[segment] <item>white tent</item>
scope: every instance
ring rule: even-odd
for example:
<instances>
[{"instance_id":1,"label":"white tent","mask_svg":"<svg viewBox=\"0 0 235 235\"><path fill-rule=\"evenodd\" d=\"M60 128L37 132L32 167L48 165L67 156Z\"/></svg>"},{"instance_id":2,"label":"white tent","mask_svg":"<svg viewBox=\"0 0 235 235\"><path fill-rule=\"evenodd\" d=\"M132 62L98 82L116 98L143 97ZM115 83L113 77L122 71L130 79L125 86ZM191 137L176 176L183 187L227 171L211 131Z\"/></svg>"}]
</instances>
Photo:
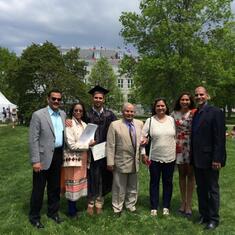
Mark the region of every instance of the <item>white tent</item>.
<instances>
[{"instance_id":1,"label":"white tent","mask_svg":"<svg viewBox=\"0 0 235 235\"><path fill-rule=\"evenodd\" d=\"M3 120L3 113L2 113L3 111L3 107L5 107L5 109L9 108L11 112L13 108L17 108L17 106L9 101L0 91L0 120Z\"/></svg>"}]
</instances>

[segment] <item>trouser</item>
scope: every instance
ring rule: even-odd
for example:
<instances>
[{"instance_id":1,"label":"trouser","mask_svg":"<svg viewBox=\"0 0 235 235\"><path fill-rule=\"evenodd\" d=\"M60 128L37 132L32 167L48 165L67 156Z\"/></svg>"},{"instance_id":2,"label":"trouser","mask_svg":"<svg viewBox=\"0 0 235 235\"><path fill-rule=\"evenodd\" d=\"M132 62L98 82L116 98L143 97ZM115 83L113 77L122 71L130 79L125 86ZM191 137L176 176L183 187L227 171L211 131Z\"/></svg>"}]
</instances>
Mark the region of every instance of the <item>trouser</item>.
<instances>
[{"instance_id":1,"label":"trouser","mask_svg":"<svg viewBox=\"0 0 235 235\"><path fill-rule=\"evenodd\" d=\"M157 210L159 205L159 188L160 178L162 174L163 195L163 208L170 208L170 204L173 190L173 177L175 162L165 163L158 162L154 161L152 161L149 167L150 175L150 201L151 209L153 209Z\"/></svg>"},{"instance_id":2,"label":"trouser","mask_svg":"<svg viewBox=\"0 0 235 235\"><path fill-rule=\"evenodd\" d=\"M88 171L88 206L93 207L102 208L103 206L104 199L102 195L102 169L103 171L102 165L94 163L93 162L90 166L90 168Z\"/></svg>"},{"instance_id":3,"label":"trouser","mask_svg":"<svg viewBox=\"0 0 235 235\"><path fill-rule=\"evenodd\" d=\"M120 212L122 211L123 205L125 202L125 207L131 211L133 211L136 209L135 206L137 201L138 191L138 184L137 173L121 173L117 171L114 171L113 174L112 198L112 203L113 209L115 213Z\"/></svg>"},{"instance_id":4,"label":"trouser","mask_svg":"<svg viewBox=\"0 0 235 235\"><path fill-rule=\"evenodd\" d=\"M217 170L213 170L212 168L206 169L197 168L195 167L194 169L197 188L198 202L199 212L202 217L206 220L210 221L219 222L219 210L220 202L219 185L218 180L219 182L219 171Z\"/></svg>"},{"instance_id":5,"label":"trouser","mask_svg":"<svg viewBox=\"0 0 235 235\"><path fill-rule=\"evenodd\" d=\"M76 201L74 201L68 200L68 214L71 216L75 216L77 214Z\"/></svg>"},{"instance_id":6,"label":"trouser","mask_svg":"<svg viewBox=\"0 0 235 235\"><path fill-rule=\"evenodd\" d=\"M54 152L51 164L48 170L42 170L39 172L34 172L33 170L33 185L30 203L30 207L29 218L31 220L39 220L40 218L40 211L42 207L43 200L45 187L47 183L48 210L47 214L48 216L52 216L58 213L59 208L60 194L60 176L62 161L63 161L62 156L62 148L56 148Z\"/></svg>"}]
</instances>

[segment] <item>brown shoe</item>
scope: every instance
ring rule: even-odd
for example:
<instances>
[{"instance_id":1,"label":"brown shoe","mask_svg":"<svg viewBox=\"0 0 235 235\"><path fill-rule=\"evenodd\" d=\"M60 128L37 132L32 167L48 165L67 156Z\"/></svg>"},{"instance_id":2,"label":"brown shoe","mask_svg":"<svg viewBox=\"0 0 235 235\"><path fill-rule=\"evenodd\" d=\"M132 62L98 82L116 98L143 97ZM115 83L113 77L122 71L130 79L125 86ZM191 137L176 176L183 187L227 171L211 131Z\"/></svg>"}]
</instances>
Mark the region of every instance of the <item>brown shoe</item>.
<instances>
[{"instance_id":1,"label":"brown shoe","mask_svg":"<svg viewBox=\"0 0 235 235\"><path fill-rule=\"evenodd\" d=\"M97 208L96 206L96 214L98 214L98 215L102 213L103 212L102 208Z\"/></svg>"},{"instance_id":2,"label":"brown shoe","mask_svg":"<svg viewBox=\"0 0 235 235\"><path fill-rule=\"evenodd\" d=\"M90 216L94 215L94 207L88 206L87 208L87 212Z\"/></svg>"}]
</instances>

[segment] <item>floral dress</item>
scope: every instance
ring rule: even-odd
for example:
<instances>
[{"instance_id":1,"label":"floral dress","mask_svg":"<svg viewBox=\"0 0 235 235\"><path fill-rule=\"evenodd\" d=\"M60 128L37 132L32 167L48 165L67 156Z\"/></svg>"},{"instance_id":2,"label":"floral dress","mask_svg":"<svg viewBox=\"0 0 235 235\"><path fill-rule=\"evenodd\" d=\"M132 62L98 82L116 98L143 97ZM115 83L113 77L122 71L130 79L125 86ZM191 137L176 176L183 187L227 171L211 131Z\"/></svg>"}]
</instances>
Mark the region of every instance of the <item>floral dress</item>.
<instances>
[{"instance_id":1,"label":"floral dress","mask_svg":"<svg viewBox=\"0 0 235 235\"><path fill-rule=\"evenodd\" d=\"M193 114L194 114L195 110L191 110L186 113L182 113L179 111L173 111L171 115L174 118L176 127L176 164L182 164L189 163L190 161L190 142L191 130Z\"/></svg>"}]
</instances>

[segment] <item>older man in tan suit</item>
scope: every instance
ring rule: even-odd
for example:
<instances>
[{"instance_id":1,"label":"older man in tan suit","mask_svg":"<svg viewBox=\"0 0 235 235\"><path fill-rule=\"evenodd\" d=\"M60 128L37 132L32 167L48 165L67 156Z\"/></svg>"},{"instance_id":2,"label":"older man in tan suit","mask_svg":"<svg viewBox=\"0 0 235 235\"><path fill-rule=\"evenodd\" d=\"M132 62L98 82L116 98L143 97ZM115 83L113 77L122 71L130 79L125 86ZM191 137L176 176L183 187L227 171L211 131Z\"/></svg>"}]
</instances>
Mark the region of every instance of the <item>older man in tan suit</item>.
<instances>
[{"instance_id":1,"label":"older man in tan suit","mask_svg":"<svg viewBox=\"0 0 235 235\"><path fill-rule=\"evenodd\" d=\"M140 155L145 153L144 148L140 146L141 140L141 132L143 125L142 121L134 119L135 109L133 105L129 103L125 103L123 107L123 118L119 120L112 122L109 128L107 138L107 169L113 172L112 200L113 209L117 216L120 216L123 208L123 204L125 203L125 207L131 212L135 212L138 192L138 184L137 173L139 169Z\"/></svg>"}]
</instances>

